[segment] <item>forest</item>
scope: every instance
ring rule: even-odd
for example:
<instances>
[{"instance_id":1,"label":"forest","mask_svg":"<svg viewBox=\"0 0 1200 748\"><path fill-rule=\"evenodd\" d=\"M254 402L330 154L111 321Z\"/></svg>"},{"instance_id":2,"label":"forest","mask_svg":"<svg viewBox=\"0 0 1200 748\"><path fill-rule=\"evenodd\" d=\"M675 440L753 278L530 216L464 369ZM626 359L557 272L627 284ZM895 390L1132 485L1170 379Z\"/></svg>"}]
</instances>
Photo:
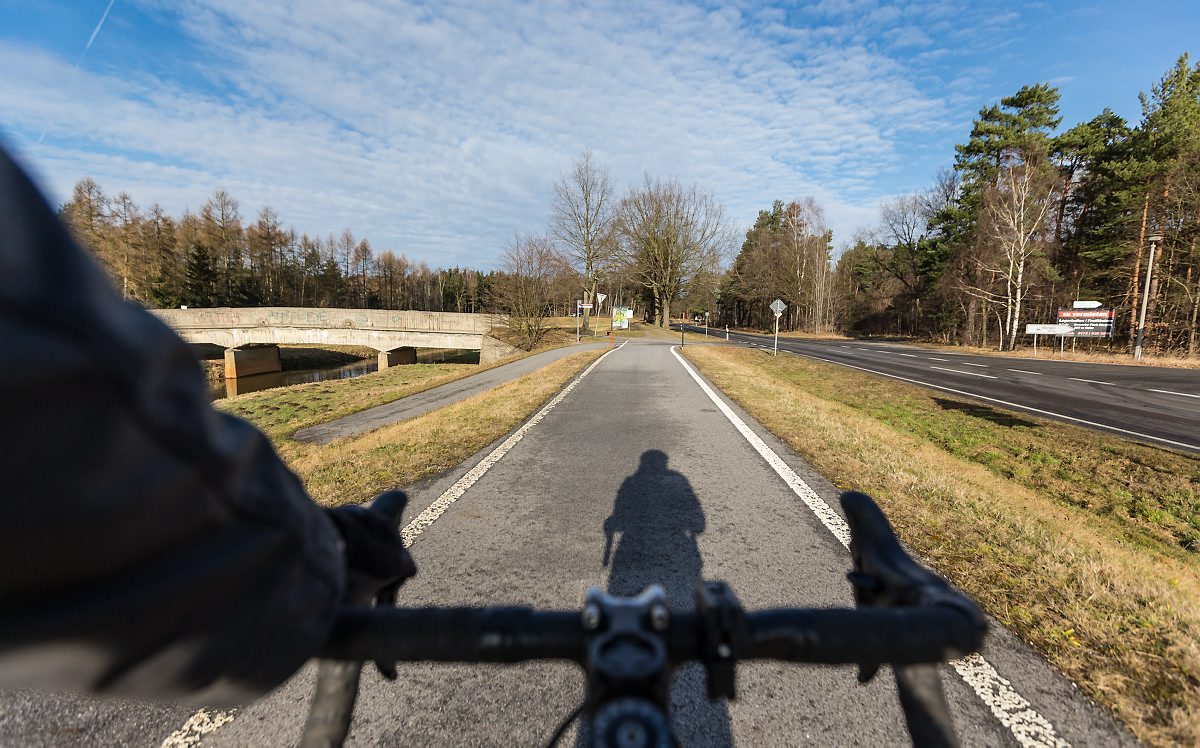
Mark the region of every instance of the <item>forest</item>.
<instances>
[{"instance_id":1,"label":"forest","mask_svg":"<svg viewBox=\"0 0 1200 748\"><path fill-rule=\"evenodd\" d=\"M1090 300L1116 312L1112 346L1132 346L1144 301L1148 349L1191 356L1200 352L1200 68L1185 55L1140 97L1142 119L1133 125L1107 108L1088 121L1063 129L1058 88L1034 83L980 110L952 162L923 190L893 198L881 206L878 225L858 231L838 258L820 206L811 197L777 202L760 212L738 247L723 208L708 191L651 175L618 196L607 171L585 150L554 184L546 232L518 235L497 251L498 269L430 268L390 249L379 252L348 229L319 238L284 228L270 206L245 221L233 196L219 190L195 212L172 218L156 205L142 210L126 192L110 198L91 178L81 181L59 214L107 270L124 296L151 306L320 306L511 312L515 304L539 314L564 315L603 292L611 304L630 305L659 326L682 313L735 327L767 329L774 320L767 306L777 297L789 305L780 323L784 330L899 336L1010 350L1025 344L1025 324L1055 322L1057 310Z\"/></svg>"},{"instance_id":2,"label":"forest","mask_svg":"<svg viewBox=\"0 0 1200 748\"><path fill-rule=\"evenodd\" d=\"M1030 85L979 111L967 140L957 146L953 166L942 171L927 190L895 198L882 207L879 226L858 236L839 259L832 280L836 326L850 333L899 335L1005 349L1023 345L1025 323L1054 323L1057 309L1070 308L1075 300L1096 301L1116 313L1113 345L1129 346L1136 334L1139 313L1145 300L1145 333L1151 349L1195 357L1200 337L1197 320L1200 302L1200 70L1185 55L1140 97L1142 119L1133 126L1107 108L1091 119L1060 131L1059 90L1048 84Z\"/></svg>"}]
</instances>

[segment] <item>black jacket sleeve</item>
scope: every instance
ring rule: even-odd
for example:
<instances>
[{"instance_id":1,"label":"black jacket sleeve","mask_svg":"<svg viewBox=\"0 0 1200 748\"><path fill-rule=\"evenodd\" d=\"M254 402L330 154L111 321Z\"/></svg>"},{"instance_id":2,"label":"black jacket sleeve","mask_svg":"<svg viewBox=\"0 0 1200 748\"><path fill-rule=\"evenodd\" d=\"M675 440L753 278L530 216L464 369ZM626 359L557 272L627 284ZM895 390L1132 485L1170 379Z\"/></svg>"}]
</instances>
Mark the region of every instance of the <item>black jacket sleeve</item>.
<instances>
[{"instance_id":1,"label":"black jacket sleeve","mask_svg":"<svg viewBox=\"0 0 1200 748\"><path fill-rule=\"evenodd\" d=\"M76 245L21 170L0 149L0 686L46 687L221 704L250 700L282 682L323 645L345 584L344 562L336 529L257 429L212 409L200 369L186 345L147 311L118 297L103 274Z\"/></svg>"}]
</instances>

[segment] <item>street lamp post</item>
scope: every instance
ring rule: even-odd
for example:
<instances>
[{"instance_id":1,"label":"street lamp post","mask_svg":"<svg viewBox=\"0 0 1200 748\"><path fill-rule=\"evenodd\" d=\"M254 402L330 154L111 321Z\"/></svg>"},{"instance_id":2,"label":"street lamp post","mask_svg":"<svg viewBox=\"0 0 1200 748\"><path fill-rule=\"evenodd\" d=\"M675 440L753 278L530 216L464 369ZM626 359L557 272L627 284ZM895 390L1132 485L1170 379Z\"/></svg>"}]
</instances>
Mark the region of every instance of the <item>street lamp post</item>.
<instances>
[{"instance_id":1,"label":"street lamp post","mask_svg":"<svg viewBox=\"0 0 1200 748\"><path fill-rule=\"evenodd\" d=\"M1150 246L1150 250L1147 265L1147 269L1138 325L1134 354L1134 359L1140 361L1142 357L1145 322L1148 304L1154 260L1157 250L1163 239L1162 234L1153 234L1147 237Z\"/></svg>"}]
</instances>

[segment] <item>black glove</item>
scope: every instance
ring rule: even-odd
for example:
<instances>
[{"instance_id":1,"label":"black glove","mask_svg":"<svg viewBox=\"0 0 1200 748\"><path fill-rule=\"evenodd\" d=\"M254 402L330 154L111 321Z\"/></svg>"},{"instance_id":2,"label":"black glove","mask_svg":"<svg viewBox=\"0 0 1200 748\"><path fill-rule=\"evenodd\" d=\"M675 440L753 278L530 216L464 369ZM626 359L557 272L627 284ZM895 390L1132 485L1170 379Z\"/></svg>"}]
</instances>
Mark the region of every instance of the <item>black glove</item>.
<instances>
[{"instance_id":1,"label":"black glove","mask_svg":"<svg viewBox=\"0 0 1200 748\"><path fill-rule=\"evenodd\" d=\"M353 605L367 605L384 593L394 600L395 589L417 572L415 562L403 544L397 528L400 505L392 518L379 511L356 505L337 507L326 512L342 536L347 573L346 602Z\"/></svg>"}]
</instances>

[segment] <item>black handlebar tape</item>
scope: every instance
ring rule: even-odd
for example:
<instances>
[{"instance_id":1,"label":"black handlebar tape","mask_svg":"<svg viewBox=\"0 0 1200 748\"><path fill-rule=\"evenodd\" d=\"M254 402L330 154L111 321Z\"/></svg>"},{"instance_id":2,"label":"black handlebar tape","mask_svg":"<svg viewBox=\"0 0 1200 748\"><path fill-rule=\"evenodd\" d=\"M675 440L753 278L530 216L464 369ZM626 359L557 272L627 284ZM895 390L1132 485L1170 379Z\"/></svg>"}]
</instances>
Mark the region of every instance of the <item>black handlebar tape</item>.
<instances>
[{"instance_id":1,"label":"black handlebar tape","mask_svg":"<svg viewBox=\"0 0 1200 748\"><path fill-rule=\"evenodd\" d=\"M339 613L321 657L342 660L372 659L393 662L416 661L511 663L531 660L561 659L582 663L585 655L585 632L579 611L538 611L525 607L491 607L487 608L446 608L346 609Z\"/></svg>"},{"instance_id":2,"label":"black handlebar tape","mask_svg":"<svg viewBox=\"0 0 1200 748\"><path fill-rule=\"evenodd\" d=\"M896 665L933 663L964 656L976 650L982 642L984 630L978 627L970 614L950 606L934 606L929 608L892 609L767 610L746 615L747 643L738 657L742 659L775 659L814 663L875 665L886 663Z\"/></svg>"},{"instance_id":3,"label":"black handlebar tape","mask_svg":"<svg viewBox=\"0 0 1200 748\"><path fill-rule=\"evenodd\" d=\"M312 702L299 744L300 748L333 748L342 746L349 731L359 684L362 662L326 661L319 662L316 687Z\"/></svg>"},{"instance_id":4,"label":"black handlebar tape","mask_svg":"<svg viewBox=\"0 0 1200 748\"><path fill-rule=\"evenodd\" d=\"M919 748L957 748L959 744L946 698L942 686L938 669L932 665L915 665L894 668L897 690L913 745Z\"/></svg>"},{"instance_id":5,"label":"black handlebar tape","mask_svg":"<svg viewBox=\"0 0 1200 748\"><path fill-rule=\"evenodd\" d=\"M384 492L374 498L370 508L385 515L398 524L401 520L401 515L407 503L408 498L405 492L397 489Z\"/></svg>"}]
</instances>

